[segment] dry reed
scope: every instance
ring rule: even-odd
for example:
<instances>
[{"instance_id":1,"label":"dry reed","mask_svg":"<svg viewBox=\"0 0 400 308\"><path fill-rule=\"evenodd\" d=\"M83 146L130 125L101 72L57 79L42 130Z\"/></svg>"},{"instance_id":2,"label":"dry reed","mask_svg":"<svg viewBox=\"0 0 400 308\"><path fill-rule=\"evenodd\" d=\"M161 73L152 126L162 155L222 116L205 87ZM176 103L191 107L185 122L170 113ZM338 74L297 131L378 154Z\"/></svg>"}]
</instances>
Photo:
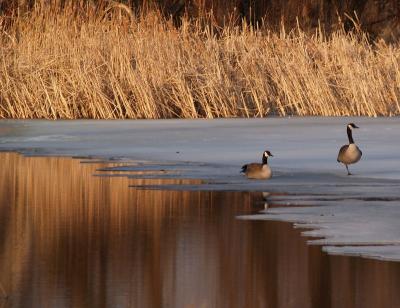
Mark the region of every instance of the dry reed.
<instances>
[{"instance_id":1,"label":"dry reed","mask_svg":"<svg viewBox=\"0 0 400 308\"><path fill-rule=\"evenodd\" d=\"M155 11L136 16L124 5L111 5L102 10L93 7L77 10L71 7L61 9L57 7L37 8L31 12L10 17L0 16L0 118L33 118L66 119L89 118L99 119L253 117L299 115L345 116L349 115L386 116L400 115L400 47L379 42L371 44L362 33L347 33L339 31L327 37L320 32L310 35L298 30L287 33L283 28L280 33L269 31L265 27L237 26L230 25L217 29L207 20L183 20L178 28Z\"/></svg>"}]
</instances>

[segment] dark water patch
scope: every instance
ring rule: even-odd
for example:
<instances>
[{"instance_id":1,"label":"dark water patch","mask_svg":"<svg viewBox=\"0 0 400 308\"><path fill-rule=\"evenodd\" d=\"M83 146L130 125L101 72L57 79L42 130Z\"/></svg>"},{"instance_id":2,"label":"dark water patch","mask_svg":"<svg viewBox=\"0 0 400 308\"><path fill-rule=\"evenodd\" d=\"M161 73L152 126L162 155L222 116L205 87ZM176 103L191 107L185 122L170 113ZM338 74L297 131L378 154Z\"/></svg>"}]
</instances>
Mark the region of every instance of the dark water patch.
<instances>
[{"instance_id":1,"label":"dark water patch","mask_svg":"<svg viewBox=\"0 0 400 308\"><path fill-rule=\"evenodd\" d=\"M16 154L5 153L0 155L0 283L7 297L0 299L0 304L9 307L272 307L353 308L400 307L400 264L348 257L328 256L319 247L306 245L306 240L290 223L239 220L237 216L256 213L265 207L262 193L146 190L137 190L128 186L163 185L165 180L129 179L125 177L93 177L97 170L108 166L102 163L81 164L76 160L66 158L34 157L23 157ZM188 184L180 180L174 180L173 185Z\"/></svg>"}]
</instances>

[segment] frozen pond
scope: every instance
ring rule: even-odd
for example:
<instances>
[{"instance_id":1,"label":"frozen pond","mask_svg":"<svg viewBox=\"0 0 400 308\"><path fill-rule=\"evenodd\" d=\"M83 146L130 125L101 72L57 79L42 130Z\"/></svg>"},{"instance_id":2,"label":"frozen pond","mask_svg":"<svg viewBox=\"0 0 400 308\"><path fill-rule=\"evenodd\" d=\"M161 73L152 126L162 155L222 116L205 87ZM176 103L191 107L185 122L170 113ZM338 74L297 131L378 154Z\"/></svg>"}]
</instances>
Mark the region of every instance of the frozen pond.
<instances>
[{"instance_id":1,"label":"frozen pond","mask_svg":"<svg viewBox=\"0 0 400 308\"><path fill-rule=\"evenodd\" d=\"M400 216L400 144L399 139L400 123L398 118L272 118L262 119L119 121L0 121L0 149L32 155L56 155L104 158L125 163L117 168L104 168L102 174L108 176L115 170L131 178L194 179L203 179L203 184L174 185L151 185L155 189L237 191L262 191L270 195L265 200L274 206L255 215L241 215L239 219L258 219L292 221L299 227L307 228L306 234L318 238L310 243L322 245L325 251L335 254L361 255L365 257L400 261L400 230L398 223ZM361 128L354 132L354 139L363 151L363 160L350 168L355 176L346 176L345 168L335 161L339 147L347 142L346 127L347 122L354 122ZM264 149L270 150L275 156L269 160L275 175L269 182L245 180L239 173L240 166L246 162L259 161Z\"/></svg>"}]
</instances>

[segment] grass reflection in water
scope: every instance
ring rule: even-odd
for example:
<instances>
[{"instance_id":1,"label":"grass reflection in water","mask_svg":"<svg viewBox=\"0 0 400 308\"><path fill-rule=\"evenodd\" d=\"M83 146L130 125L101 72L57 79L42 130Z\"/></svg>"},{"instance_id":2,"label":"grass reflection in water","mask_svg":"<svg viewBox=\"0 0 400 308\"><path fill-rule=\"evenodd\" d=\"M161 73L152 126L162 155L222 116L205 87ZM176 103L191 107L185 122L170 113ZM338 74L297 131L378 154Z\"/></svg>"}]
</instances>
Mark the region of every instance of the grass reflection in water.
<instances>
[{"instance_id":1,"label":"grass reflection in water","mask_svg":"<svg viewBox=\"0 0 400 308\"><path fill-rule=\"evenodd\" d=\"M0 300L3 305L13 307L275 307L400 307L397 290L400 285L400 266L396 263L372 261L355 258L329 257L322 253L319 247L308 247L299 232L286 223L237 220L235 216L256 212L264 207L261 194L222 192L192 192L135 190L128 185L163 184L161 180L130 180L125 177L95 177L96 170L106 165L101 163L82 164L77 160L66 158L26 157L4 152L1 156L0 183L0 282L9 298ZM173 183L188 183L178 180Z\"/></svg>"}]
</instances>

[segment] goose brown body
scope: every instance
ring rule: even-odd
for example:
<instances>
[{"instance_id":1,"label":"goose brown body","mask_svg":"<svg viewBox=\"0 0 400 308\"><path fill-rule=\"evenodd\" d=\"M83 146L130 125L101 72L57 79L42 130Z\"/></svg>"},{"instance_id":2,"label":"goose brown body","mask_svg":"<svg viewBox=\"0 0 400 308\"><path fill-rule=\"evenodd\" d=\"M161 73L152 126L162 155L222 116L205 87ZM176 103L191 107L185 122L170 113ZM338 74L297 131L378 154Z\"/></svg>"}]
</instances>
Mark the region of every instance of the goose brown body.
<instances>
[{"instance_id":1,"label":"goose brown body","mask_svg":"<svg viewBox=\"0 0 400 308\"><path fill-rule=\"evenodd\" d=\"M362 153L360 149L354 144L350 144L348 145L344 145L340 148L337 160L342 163L348 165L353 164L357 162L361 159L362 155Z\"/></svg>"}]
</instances>

